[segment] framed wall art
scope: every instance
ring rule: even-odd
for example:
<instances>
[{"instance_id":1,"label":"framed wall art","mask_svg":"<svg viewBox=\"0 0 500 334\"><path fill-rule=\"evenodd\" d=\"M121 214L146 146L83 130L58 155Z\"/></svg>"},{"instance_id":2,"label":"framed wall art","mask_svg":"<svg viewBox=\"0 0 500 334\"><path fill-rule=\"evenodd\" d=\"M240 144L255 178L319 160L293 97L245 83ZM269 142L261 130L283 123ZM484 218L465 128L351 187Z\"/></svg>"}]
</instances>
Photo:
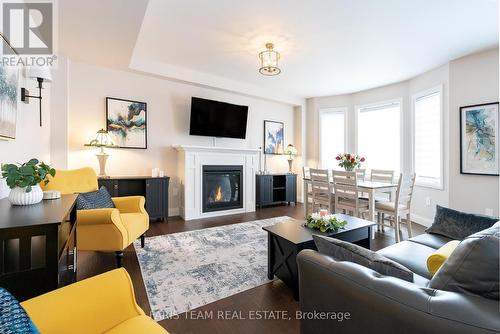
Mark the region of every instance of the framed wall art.
<instances>
[{"instance_id":1,"label":"framed wall art","mask_svg":"<svg viewBox=\"0 0 500 334\"><path fill-rule=\"evenodd\" d=\"M284 154L284 122L265 120L264 123L264 154Z\"/></svg>"},{"instance_id":2,"label":"framed wall art","mask_svg":"<svg viewBox=\"0 0 500 334\"><path fill-rule=\"evenodd\" d=\"M498 143L499 121L499 102L493 103L475 105L460 107L460 173L465 174L488 175L499 175L499 147Z\"/></svg>"},{"instance_id":3,"label":"framed wall art","mask_svg":"<svg viewBox=\"0 0 500 334\"><path fill-rule=\"evenodd\" d=\"M0 63L0 139L15 139L16 133L17 114L19 90L19 78L20 66L5 66ZM0 35L0 39L2 42L2 50L10 47L9 43Z\"/></svg>"},{"instance_id":4,"label":"framed wall art","mask_svg":"<svg viewBox=\"0 0 500 334\"><path fill-rule=\"evenodd\" d=\"M106 118L107 130L109 134L119 148L147 149L147 104L143 102L116 98L106 97Z\"/></svg>"}]
</instances>

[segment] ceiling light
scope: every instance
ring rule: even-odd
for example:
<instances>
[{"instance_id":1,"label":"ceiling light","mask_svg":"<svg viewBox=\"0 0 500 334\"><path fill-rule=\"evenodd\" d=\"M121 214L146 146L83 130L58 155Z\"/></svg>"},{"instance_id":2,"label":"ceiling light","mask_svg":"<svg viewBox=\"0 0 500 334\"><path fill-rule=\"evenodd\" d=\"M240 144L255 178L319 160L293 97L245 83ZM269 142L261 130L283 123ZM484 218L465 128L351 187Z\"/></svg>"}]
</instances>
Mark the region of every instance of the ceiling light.
<instances>
[{"instance_id":1,"label":"ceiling light","mask_svg":"<svg viewBox=\"0 0 500 334\"><path fill-rule=\"evenodd\" d=\"M273 43L266 43L265 47L268 49L259 53L259 57L261 65L259 72L264 75L271 76L280 74L281 70L278 66L278 62L280 58L280 54L276 51L274 51L274 47Z\"/></svg>"}]
</instances>

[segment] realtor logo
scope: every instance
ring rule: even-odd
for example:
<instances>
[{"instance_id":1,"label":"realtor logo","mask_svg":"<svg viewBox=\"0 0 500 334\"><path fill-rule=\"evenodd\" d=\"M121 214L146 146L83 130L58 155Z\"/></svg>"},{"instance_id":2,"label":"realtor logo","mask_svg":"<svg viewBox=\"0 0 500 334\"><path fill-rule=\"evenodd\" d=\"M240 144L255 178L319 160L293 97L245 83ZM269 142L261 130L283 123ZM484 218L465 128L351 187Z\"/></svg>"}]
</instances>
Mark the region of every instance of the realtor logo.
<instances>
[{"instance_id":1,"label":"realtor logo","mask_svg":"<svg viewBox=\"0 0 500 334\"><path fill-rule=\"evenodd\" d=\"M52 2L14 3L3 3L3 33L17 53L21 55L48 55L53 53L53 6ZM9 48L4 48L4 53L9 54L14 54L13 50Z\"/></svg>"}]
</instances>

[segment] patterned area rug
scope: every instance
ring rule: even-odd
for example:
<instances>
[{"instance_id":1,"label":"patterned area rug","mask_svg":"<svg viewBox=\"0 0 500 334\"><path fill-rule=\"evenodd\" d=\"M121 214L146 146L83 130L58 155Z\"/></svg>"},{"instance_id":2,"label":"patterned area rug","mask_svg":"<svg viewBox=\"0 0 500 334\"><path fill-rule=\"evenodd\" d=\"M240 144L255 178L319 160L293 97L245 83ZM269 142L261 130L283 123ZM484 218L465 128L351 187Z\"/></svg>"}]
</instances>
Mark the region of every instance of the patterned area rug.
<instances>
[{"instance_id":1,"label":"patterned area rug","mask_svg":"<svg viewBox=\"0 0 500 334\"><path fill-rule=\"evenodd\" d=\"M139 240L134 243L154 319L159 321L269 282L267 275L267 233L261 227L294 220L292 218L285 216L236 224L147 238L145 248L141 249Z\"/></svg>"}]
</instances>

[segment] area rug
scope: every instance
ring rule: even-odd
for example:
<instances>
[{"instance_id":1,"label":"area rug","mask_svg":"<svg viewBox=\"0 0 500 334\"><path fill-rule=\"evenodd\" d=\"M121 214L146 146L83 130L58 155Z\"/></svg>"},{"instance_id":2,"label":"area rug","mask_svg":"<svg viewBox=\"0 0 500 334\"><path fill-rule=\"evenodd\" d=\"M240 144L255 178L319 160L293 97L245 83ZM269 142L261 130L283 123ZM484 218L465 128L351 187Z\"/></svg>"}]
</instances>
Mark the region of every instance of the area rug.
<instances>
[{"instance_id":1,"label":"area rug","mask_svg":"<svg viewBox=\"0 0 500 334\"><path fill-rule=\"evenodd\" d=\"M293 218L283 216L273 218L204 229L146 238L145 248L141 248L138 240L134 243L152 312L154 319L158 321L165 319L269 282L267 275L267 234L262 227L293 220Z\"/></svg>"}]
</instances>

